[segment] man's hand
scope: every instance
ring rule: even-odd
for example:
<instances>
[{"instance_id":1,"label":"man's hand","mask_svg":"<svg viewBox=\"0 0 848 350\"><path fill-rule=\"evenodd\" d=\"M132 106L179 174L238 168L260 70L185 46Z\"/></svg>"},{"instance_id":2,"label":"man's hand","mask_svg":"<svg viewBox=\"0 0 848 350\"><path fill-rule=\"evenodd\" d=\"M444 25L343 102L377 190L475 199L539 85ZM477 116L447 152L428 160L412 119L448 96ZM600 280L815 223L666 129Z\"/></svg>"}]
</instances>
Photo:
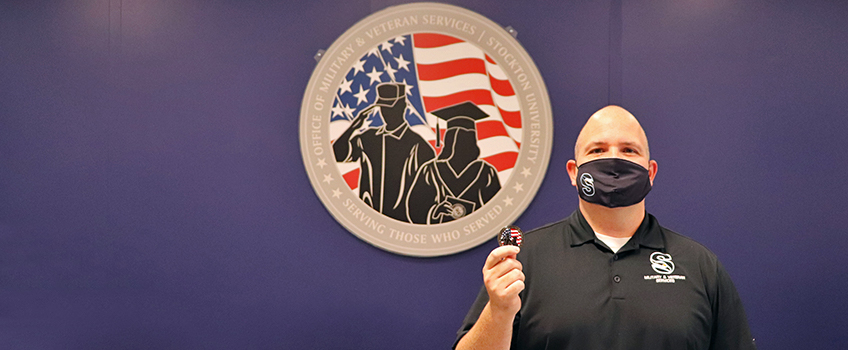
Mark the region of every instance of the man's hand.
<instances>
[{"instance_id":1,"label":"man's hand","mask_svg":"<svg viewBox=\"0 0 848 350\"><path fill-rule=\"evenodd\" d=\"M475 324L456 346L457 350L485 349L498 350L504 350L509 349L512 336L514 319L521 306L521 301L518 295L525 287L524 282L525 277L522 271L522 264L515 258L520 250L517 246L502 246L493 250L488 256L483 269L484 283L489 297L489 301L484 308Z\"/></svg>"},{"instance_id":2,"label":"man's hand","mask_svg":"<svg viewBox=\"0 0 848 350\"><path fill-rule=\"evenodd\" d=\"M447 201L444 201L438 204L437 204L430 220L440 220L444 216L452 216L453 211L453 207L451 203Z\"/></svg>"},{"instance_id":3,"label":"man's hand","mask_svg":"<svg viewBox=\"0 0 848 350\"><path fill-rule=\"evenodd\" d=\"M489 305L494 313L513 316L520 310L521 305L521 301L518 295L525 287L524 281L525 277L522 270L522 264L515 258L520 250L517 246L503 246L495 249L490 253L484 265L483 270L484 283L486 287L489 297Z\"/></svg>"},{"instance_id":4,"label":"man's hand","mask_svg":"<svg viewBox=\"0 0 848 350\"><path fill-rule=\"evenodd\" d=\"M375 106L371 106L362 110L351 122L349 129L356 130L362 127L362 126L367 119L369 113L373 110Z\"/></svg>"}]
</instances>

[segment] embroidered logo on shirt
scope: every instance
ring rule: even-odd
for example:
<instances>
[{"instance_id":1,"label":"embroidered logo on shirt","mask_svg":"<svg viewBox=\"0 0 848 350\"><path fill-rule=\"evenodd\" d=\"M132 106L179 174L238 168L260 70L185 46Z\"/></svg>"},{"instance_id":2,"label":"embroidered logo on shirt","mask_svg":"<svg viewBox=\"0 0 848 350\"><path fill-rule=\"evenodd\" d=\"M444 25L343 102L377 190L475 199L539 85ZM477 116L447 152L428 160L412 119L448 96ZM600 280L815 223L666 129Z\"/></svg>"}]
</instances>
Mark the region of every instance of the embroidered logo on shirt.
<instances>
[{"instance_id":1,"label":"embroidered logo on shirt","mask_svg":"<svg viewBox=\"0 0 848 350\"><path fill-rule=\"evenodd\" d=\"M669 274L673 272L675 267L672 259L671 255L659 252L655 252L650 255L651 266L657 273L664 274Z\"/></svg>"},{"instance_id":2,"label":"embroidered logo on shirt","mask_svg":"<svg viewBox=\"0 0 848 350\"><path fill-rule=\"evenodd\" d=\"M644 280L654 280L658 283L675 283L676 280L685 280L687 277L680 275L670 275L675 269L675 265L672 261L672 255L660 252L653 252L650 257L650 261L652 269L661 275L648 275L644 276Z\"/></svg>"}]
</instances>

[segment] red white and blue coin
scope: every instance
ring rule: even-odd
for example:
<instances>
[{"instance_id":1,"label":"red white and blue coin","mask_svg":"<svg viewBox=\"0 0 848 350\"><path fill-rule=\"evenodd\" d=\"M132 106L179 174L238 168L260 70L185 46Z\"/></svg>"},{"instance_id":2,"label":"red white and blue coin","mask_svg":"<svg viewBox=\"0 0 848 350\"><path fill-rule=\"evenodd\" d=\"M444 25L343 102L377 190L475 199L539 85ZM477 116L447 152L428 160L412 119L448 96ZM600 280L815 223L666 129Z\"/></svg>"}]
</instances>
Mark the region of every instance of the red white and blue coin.
<instances>
[{"instance_id":1,"label":"red white and blue coin","mask_svg":"<svg viewBox=\"0 0 848 350\"><path fill-rule=\"evenodd\" d=\"M508 226L503 228L500 232L498 236L499 245L502 246L506 245L521 246L523 239L523 233L519 227L515 226Z\"/></svg>"}]
</instances>

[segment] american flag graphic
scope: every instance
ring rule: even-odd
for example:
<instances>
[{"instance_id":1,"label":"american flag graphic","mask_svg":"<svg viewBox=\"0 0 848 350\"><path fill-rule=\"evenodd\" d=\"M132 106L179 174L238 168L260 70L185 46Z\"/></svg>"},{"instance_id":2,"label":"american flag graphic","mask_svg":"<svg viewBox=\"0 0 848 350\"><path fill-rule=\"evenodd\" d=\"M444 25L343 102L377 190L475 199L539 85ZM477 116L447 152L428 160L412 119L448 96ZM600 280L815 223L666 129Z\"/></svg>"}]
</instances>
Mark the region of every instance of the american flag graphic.
<instances>
[{"instance_id":1,"label":"american flag graphic","mask_svg":"<svg viewBox=\"0 0 848 350\"><path fill-rule=\"evenodd\" d=\"M523 236L521 232L521 231L516 228L510 228L510 234L513 238L518 246L522 245L523 240Z\"/></svg>"},{"instance_id":2,"label":"american flag graphic","mask_svg":"<svg viewBox=\"0 0 848 350\"><path fill-rule=\"evenodd\" d=\"M500 246L509 245L514 245L520 247L523 241L523 233L518 227L514 226L508 226L503 228L498 238L499 244Z\"/></svg>"},{"instance_id":3,"label":"american flag graphic","mask_svg":"<svg viewBox=\"0 0 848 350\"><path fill-rule=\"evenodd\" d=\"M336 91L330 118L330 137L333 142L345 131L358 113L376 102L376 85L385 82L406 83L407 108L405 117L412 130L420 135L434 147L437 157L442 147L436 147L436 129L443 134L448 124L430 113L444 107L471 100L489 116L476 122L478 145L481 152L480 157L496 168L500 183L507 183L516 162L521 144L522 125L519 101L507 76L497 63L472 43L447 35L432 33L416 33L390 39L369 50L348 70ZM336 162L337 166L350 189L356 191L359 184L359 162ZM373 109L363 129L383 125L377 109Z\"/></svg>"}]
</instances>

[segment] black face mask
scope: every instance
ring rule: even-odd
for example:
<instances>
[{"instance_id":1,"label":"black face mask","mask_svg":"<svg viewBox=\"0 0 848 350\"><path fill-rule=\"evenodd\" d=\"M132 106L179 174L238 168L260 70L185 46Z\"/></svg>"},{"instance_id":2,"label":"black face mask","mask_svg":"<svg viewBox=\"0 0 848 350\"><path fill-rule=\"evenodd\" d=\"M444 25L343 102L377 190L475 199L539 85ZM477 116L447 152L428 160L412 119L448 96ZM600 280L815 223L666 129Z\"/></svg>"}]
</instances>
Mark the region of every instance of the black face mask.
<instances>
[{"instance_id":1,"label":"black face mask","mask_svg":"<svg viewBox=\"0 0 848 350\"><path fill-rule=\"evenodd\" d=\"M580 198L588 202L611 208L631 206L642 201L651 190L649 171L640 165L633 162L618 158L603 158L587 162L578 167L577 174L577 188Z\"/></svg>"}]
</instances>

